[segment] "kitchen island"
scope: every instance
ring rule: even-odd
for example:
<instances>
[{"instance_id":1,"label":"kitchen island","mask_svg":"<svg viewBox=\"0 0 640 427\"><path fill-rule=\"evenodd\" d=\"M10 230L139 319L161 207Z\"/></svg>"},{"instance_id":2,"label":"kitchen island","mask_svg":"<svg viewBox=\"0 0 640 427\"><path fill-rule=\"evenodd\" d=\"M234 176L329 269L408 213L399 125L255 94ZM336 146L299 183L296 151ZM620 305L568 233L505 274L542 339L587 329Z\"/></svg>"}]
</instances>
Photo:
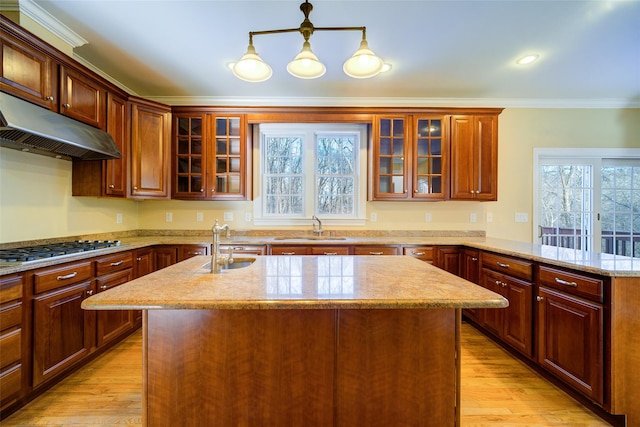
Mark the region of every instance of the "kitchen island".
<instances>
[{"instance_id":1,"label":"kitchen island","mask_svg":"<svg viewBox=\"0 0 640 427\"><path fill-rule=\"evenodd\" d=\"M368 425L455 426L459 421L459 328L462 308L494 308L507 306L508 302L501 296L411 257L383 256L281 256L257 257L254 263L244 268L224 270L221 274L209 274L208 257L195 257L84 300L84 309L143 309L144 417L146 426L175 425L203 425L212 426L249 425L295 426Z\"/></svg>"}]
</instances>

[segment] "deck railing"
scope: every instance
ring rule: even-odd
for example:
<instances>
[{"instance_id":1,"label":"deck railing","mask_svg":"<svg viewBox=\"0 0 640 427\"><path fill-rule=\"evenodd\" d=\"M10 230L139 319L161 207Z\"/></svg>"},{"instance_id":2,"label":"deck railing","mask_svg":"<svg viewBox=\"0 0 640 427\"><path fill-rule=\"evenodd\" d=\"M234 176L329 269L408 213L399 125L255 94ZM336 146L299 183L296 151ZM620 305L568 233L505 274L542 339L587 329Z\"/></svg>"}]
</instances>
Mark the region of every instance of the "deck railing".
<instances>
[{"instance_id":1,"label":"deck railing","mask_svg":"<svg viewBox=\"0 0 640 427\"><path fill-rule=\"evenodd\" d=\"M640 257L640 234L636 233L622 232L614 232L610 230L603 230L601 233L601 252L605 253L622 255L627 256ZM540 227L541 244L569 248L591 250L591 248L587 247L586 238L579 229L568 228Z\"/></svg>"}]
</instances>

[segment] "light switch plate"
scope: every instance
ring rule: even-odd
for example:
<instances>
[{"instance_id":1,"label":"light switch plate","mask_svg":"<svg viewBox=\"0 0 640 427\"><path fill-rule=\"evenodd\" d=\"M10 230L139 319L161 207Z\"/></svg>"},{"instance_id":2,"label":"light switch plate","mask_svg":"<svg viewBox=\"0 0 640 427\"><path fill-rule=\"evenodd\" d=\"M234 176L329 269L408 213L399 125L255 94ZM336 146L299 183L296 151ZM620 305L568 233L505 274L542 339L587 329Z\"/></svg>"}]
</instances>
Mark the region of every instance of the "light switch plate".
<instances>
[{"instance_id":1,"label":"light switch plate","mask_svg":"<svg viewBox=\"0 0 640 427\"><path fill-rule=\"evenodd\" d=\"M428 212L426 213L425 214L425 222L432 222L432 214Z\"/></svg>"},{"instance_id":2,"label":"light switch plate","mask_svg":"<svg viewBox=\"0 0 640 427\"><path fill-rule=\"evenodd\" d=\"M377 213L371 213L370 219L371 217L371 222L377 222Z\"/></svg>"},{"instance_id":3,"label":"light switch plate","mask_svg":"<svg viewBox=\"0 0 640 427\"><path fill-rule=\"evenodd\" d=\"M233 221L234 217L233 212L224 212L223 216L223 220L226 221Z\"/></svg>"},{"instance_id":4,"label":"light switch plate","mask_svg":"<svg viewBox=\"0 0 640 427\"><path fill-rule=\"evenodd\" d=\"M201 212L197 212L196 215L196 221L199 222L203 222L203 213Z\"/></svg>"},{"instance_id":5,"label":"light switch plate","mask_svg":"<svg viewBox=\"0 0 640 427\"><path fill-rule=\"evenodd\" d=\"M248 212L246 212L245 215L245 220L246 222L250 222L252 219L252 214Z\"/></svg>"},{"instance_id":6,"label":"light switch plate","mask_svg":"<svg viewBox=\"0 0 640 427\"><path fill-rule=\"evenodd\" d=\"M470 213L470 222L472 223L476 223L477 221L477 214L475 213Z\"/></svg>"},{"instance_id":7,"label":"light switch plate","mask_svg":"<svg viewBox=\"0 0 640 427\"><path fill-rule=\"evenodd\" d=\"M123 216L122 213L117 213L116 216L116 223L118 224L122 224L123 220Z\"/></svg>"},{"instance_id":8,"label":"light switch plate","mask_svg":"<svg viewBox=\"0 0 640 427\"><path fill-rule=\"evenodd\" d=\"M528 222L528 213L515 213L515 222L520 223L524 223Z\"/></svg>"},{"instance_id":9,"label":"light switch plate","mask_svg":"<svg viewBox=\"0 0 640 427\"><path fill-rule=\"evenodd\" d=\"M487 212L489 213L486 213L486 222L489 223L493 222L493 214L491 212Z\"/></svg>"},{"instance_id":10,"label":"light switch plate","mask_svg":"<svg viewBox=\"0 0 640 427\"><path fill-rule=\"evenodd\" d=\"M172 212L166 212L165 217L165 221L168 222L172 222Z\"/></svg>"}]
</instances>

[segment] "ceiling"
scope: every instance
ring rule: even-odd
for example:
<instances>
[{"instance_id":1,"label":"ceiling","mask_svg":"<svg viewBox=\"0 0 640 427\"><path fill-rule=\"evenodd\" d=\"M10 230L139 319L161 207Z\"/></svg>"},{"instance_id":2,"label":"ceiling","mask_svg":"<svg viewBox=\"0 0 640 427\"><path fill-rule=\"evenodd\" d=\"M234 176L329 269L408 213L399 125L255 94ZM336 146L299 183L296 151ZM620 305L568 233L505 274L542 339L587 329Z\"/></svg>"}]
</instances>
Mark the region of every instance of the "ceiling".
<instances>
[{"instance_id":1,"label":"ceiling","mask_svg":"<svg viewBox=\"0 0 640 427\"><path fill-rule=\"evenodd\" d=\"M130 92L172 104L249 105L425 105L555 107L640 107L640 0L625 1L421 0L405 1L355 0L314 0L310 19L316 27L366 26L369 47L393 67L390 71L370 79L353 79L342 73L342 64L358 47L362 33L354 31L316 31L310 40L314 52L327 67L326 75L314 80L300 80L288 74L285 66L301 50L303 39L299 33L254 36L254 45L259 55L273 68L273 77L264 83L248 83L235 78L227 66L246 52L249 31L299 27L304 17L299 8L301 0L256 0L18 0L21 8L26 3L44 11L88 42L74 50L77 57L98 68ZM518 57L533 53L541 57L529 66L516 65Z\"/></svg>"}]
</instances>

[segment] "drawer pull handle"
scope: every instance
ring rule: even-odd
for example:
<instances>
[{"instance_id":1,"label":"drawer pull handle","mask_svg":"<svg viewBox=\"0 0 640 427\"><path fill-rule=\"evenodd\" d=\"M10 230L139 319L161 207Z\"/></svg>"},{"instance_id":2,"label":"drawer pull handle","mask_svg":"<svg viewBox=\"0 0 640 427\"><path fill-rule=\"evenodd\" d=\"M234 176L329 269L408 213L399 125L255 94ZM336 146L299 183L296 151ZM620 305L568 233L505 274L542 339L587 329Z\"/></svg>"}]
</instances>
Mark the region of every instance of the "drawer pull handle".
<instances>
[{"instance_id":1,"label":"drawer pull handle","mask_svg":"<svg viewBox=\"0 0 640 427\"><path fill-rule=\"evenodd\" d=\"M79 274L76 272L75 272L62 276L57 276L56 280L65 280L73 278Z\"/></svg>"},{"instance_id":2,"label":"drawer pull handle","mask_svg":"<svg viewBox=\"0 0 640 427\"><path fill-rule=\"evenodd\" d=\"M500 267L505 268L510 268L510 265L508 264L503 263L499 262L495 263Z\"/></svg>"},{"instance_id":3,"label":"drawer pull handle","mask_svg":"<svg viewBox=\"0 0 640 427\"><path fill-rule=\"evenodd\" d=\"M124 261L123 260L119 260L121 261L115 262L110 263L110 266L114 267L122 265Z\"/></svg>"},{"instance_id":4,"label":"drawer pull handle","mask_svg":"<svg viewBox=\"0 0 640 427\"><path fill-rule=\"evenodd\" d=\"M198 251L192 251L187 253L189 254L187 255L202 255L202 253Z\"/></svg>"},{"instance_id":5,"label":"drawer pull handle","mask_svg":"<svg viewBox=\"0 0 640 427\"><path fill-rule=\"evenodd\" d=\"M293 252L281 252L282 255L294 255L297 253Z\"/></svg>"},{"instance_id":6,"label":"drawer pull handle","mask_svg":"<svg viewBox=\"0 0 640 427\"><path fill-rule=\"evenodd\" d=\"M369 255L382 255L385 253L381 252L375 252L371 251L370 250Z\"/></svg>"},{"instance_id":7,"label":"drawer pull handle","mask_svg":"<svg viewBox=\"0 0 640 427\"><path fill-rule=\"evenodd\" d=\"M338 253L336 252L324 252L324 255L338 255Z\"/></svg>"},{"instance_id":8,"label":"drawer pull handle","mask_svg":"<svg viewBox=\"0 0 640 427\"><path fill-rule=\"evenodd\" d=\"M411 252L416 256L424 256L425 254L425 252Z\"/></svg>"},{"instance_id":9,"label":"drawer pull handle","mask_svg":"<svg viewBox=\"0 0 640 427\"><path fill-rule=\"evenodd\" d=\"M102 285L99 287L103 290L104 290L108 289L108 285Z\"/></svg>"},{"instance_id":10,"label":"drawer pull handle","mask_svg":"<svg viewBox=\"0 0 640 427\"><path fill-rule=\"evenodd\" d=\"M241 251L248 250L244 247L240 246L236 247L234 247L233 250L236 251Z\"/></svg>"},{"instance_id":11,"label":"drawer pull handle","mask_svg":"<svg viewBox=\"0 0 640 427\"><path fill-rule=\"evenodd\" d=\"M575 282L570 282L563 280L559 278L555 278L555 282L562 285L573 287L577 287L579 285Z\"/></svg>"},{"instance_id":12,"label":"drawer pull handle","mask_svg":"<svg viewBox=\"0 0 640 427\"><path fill-rule=\"evenodd\" d=\"M536 296L536 300L539 302L541 302L545 299L541 296Z\"/></svg>"},{"instance_id":13,"label":"drawer pull handle","mask_svg":"<svg viewBox=\"0 0 640 427\"><path fill-rule=\"evenodd\" d=\"M478 258L476 257L473 257L472 256L471 261L475 262L478 261Z\"/></svg>"}]
</instances>

